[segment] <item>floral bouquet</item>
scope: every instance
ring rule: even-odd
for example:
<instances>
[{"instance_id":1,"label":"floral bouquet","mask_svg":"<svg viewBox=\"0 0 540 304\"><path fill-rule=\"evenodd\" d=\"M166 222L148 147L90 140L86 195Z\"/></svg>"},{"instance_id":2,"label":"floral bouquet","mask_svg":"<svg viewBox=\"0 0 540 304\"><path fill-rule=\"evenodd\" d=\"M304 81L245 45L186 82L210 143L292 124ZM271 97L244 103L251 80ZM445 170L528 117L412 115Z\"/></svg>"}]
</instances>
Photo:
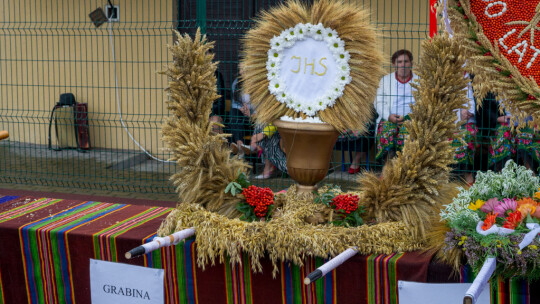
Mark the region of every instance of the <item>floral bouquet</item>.
<instances>
[{"instance_id":1,"label":"floral bouquet","mask_svg":"<svg viewBox=\"0 0 540 304\"><path fill-rule=\"evenodd\" d=\"M469 263L477 273L487 257L497 257L498 267L494 274L502 274L506 276L518 276L534 279L540 277L540 256L538 250L540 243L538 236L540 229L540 203L540 180L529 170L516 164L510 160L499 174L489 171L485 173L479 172L475 184L467 190L462 188L458 195L441 213L441 218L446 221L451 230L446 236L444 249L446 252L457 249L464 253Z\"/></svg>"}]
</instances>

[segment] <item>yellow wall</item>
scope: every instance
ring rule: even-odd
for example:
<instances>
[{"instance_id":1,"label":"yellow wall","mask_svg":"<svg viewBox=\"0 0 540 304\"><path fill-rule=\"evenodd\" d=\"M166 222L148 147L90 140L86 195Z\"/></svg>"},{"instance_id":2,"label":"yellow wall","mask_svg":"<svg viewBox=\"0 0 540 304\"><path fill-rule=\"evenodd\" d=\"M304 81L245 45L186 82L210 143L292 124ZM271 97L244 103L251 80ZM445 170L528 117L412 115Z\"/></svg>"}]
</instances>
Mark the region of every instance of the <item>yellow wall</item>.
<instances>
[{"instance_id":1,"label":"yellow wall","mask_svg":"<svg viewBox=\"0 0 540 304\"><path fill-rule=\"evenodd\" d=\"M10 130L10 140L42 144L46 144L49 112L61 93L74 92L78 102L88 102L91 140L93 147L129 149L138 149L128 137L121 125L116 103L115 74L107 23L98 28L89 22L88 14L99 6L105 5L106 1L42 0L6 0L0 17L0 129ZM162 89L167 86L165 77L157 74L171 59L165 45L172 42L171 28L175 15L175 0L118 0L113 3L119 5L121 23L111 23L114 42L121 112L128 128L140 144L153 153L162 153L161 146L160 124L167 113L164 103L166 96ZM420 43L426 36L426 28L429 0L351 0L372 11L372 19L382 29L384 50L388 60L387 69L391 72L389 58L394 51L403 48L411 49L418 62Z\"/></svg>"},{"instance_id":2,"label":"yellow wall","mask_svg":"<svg viewBox=\"0 0 540 304\"><path fill-rule=\"evenodd\" d=\"M107 22L98 28L90 23L89 13L107 1L88 1L56 0L37 1L32 0L20 0L4 3L4 13L0 13L0 102L1 112L0 129L10 130L10 140L46 144L48 128L48 117L51 109L61 93L72 91L78 102L88 102L91 142L94 147L137 149L121 127L116 100L114 64ZM120 9L120 23L110 23L114 43L121 112L128 128L143 147L157 154L162 146L159 133L160 124L166 111L164 104L166 79L157 73L170 59L165 45L172 42L171 23L166 24L165 20L173 20L173 0L150 1L142 0L120 1L113 1ZM24 125L21 116L28 118L29 123Z\"/></svg>"},{"instance_id":3,"label":"yellow wall","mask_svg":"<svg viewBox=\"0 0 540 304\"><path fill-rule=\"evenodd\" d=\"M392 54L399 49L408 49L413 53L414 61L418 62L420 55L420 50L421 42L427 37L429 16L429 0L381 0L377 1L367 0L356 0L360 5L371 10L373 19L377 20L378 26L383 36L383 49L385 56L388 60L387 65L388 72L390 72L390 59Z\"/></svg>"}]
</instances>

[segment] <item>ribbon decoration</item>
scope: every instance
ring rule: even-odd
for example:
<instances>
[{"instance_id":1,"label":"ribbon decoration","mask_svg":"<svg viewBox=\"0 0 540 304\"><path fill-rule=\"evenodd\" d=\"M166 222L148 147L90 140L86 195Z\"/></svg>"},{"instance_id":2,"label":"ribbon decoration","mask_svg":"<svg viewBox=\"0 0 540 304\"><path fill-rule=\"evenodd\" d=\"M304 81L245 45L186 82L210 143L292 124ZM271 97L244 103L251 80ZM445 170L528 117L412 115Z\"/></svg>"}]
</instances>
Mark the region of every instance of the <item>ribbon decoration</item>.
<instances>
[{"instance_id":1,"label":"ribbon decoration","mask_svg":"<svg viewBox=\"0 0 540 304\"><path fill-rule=\"evenodd\" d=\"M446 30L448 32L450 39L453 35L453 31L450 24L450 20L448 14L447 0L444 0L443 6L443 17Z\"/></svg>"},{"instance_id":2,"label":"ribbon decoration","mask_svg":"<svg viewBox=\"0 0 540 304\"><path fill-rule=\"evenodd\" d=\"M437 0L430 0L429 5L429 34L430 38L434 38L432 37L437 34Z\"/></svg>"}]
</instances>

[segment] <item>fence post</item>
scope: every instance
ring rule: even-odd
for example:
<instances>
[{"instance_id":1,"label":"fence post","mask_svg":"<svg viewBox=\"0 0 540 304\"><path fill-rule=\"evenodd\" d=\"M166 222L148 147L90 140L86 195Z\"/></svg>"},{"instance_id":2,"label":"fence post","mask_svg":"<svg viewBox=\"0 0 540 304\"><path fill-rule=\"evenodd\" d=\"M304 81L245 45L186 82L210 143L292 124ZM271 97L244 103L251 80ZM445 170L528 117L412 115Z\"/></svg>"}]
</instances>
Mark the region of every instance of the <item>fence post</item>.
<instances>
[{"instance_id":1,"label":"fence post","mask_svg":"<svg viewBox=\"0 0 540 304\"><path fill-rule=\"evenodd\" d=\"M207 20L206 16L207 12L206 7L206 0L197 0L196 3L196 22L198 27L200 28L201 34L206 34L206 24Z\"/></svg>"}]
</instances>

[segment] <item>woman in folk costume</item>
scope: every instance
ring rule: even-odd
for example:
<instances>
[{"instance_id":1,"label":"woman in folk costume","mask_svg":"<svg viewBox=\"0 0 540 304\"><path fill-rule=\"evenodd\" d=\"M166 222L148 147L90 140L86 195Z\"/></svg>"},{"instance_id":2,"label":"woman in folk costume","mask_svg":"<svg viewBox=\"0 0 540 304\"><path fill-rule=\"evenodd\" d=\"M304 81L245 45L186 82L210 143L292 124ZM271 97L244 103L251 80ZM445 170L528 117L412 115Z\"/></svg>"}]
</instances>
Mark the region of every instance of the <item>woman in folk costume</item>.
<instances>
[{"instance_id":1,"label":"woman in folk costume","mask_svg":"<svg viewBox=\"0 0 540 304\"><path fill-rule=\"evenodd\" d=\"M456 123L463 122L460 128L463 135L462 140L455 138L452 143L452 147L456 148L454 158L456 168L464 173L464 177L467 183L471 184L474 182L473 169L475 152L479 145L476 139L476 137L478 130L476 123L476 103L474 98L472 86L469 84L467 90L468 104L468 108L462 109L459 111L458 120Z\"/></svg>"},{"instance_id":2,"label":"woman in folk costume","mask_svg":"<svg viewBox=\"0 0 540 304\"><path fill-rule=\"evenodd\" d=\"M418 77L412 73L413 58L412 53L407 50L399 50L392 55L392 66L396 71L383 77L380 82L375 102L375 106L378 116L377 123L378 127L377 134L377 150L376 159L381 160L387 157L393 157L397 151L401 151L406 135L408 134L403 122L409 119L408 115L411 111L410 105L414 104L415 101L412 92L411 81Z\"/></svg>"},{"instance_id":3,"label":"woman in folk costume","mask_svg":"<svg viewBox=\"0 0 540 304\"><path fill-rule=\"evenodd\" d=\"M512 126L512 114L506 108L496 119L497 128L490 140L489 157L489 166L494 170L500 171L508 159L513 159L518 163L536 172L533 168L537 167L540 161L540 138L537 127L530 123L531 117L525 119L524 125L518 126L517 122ZM498 106L501 106L500 101Z\"/></svg>"}]
</instances>

